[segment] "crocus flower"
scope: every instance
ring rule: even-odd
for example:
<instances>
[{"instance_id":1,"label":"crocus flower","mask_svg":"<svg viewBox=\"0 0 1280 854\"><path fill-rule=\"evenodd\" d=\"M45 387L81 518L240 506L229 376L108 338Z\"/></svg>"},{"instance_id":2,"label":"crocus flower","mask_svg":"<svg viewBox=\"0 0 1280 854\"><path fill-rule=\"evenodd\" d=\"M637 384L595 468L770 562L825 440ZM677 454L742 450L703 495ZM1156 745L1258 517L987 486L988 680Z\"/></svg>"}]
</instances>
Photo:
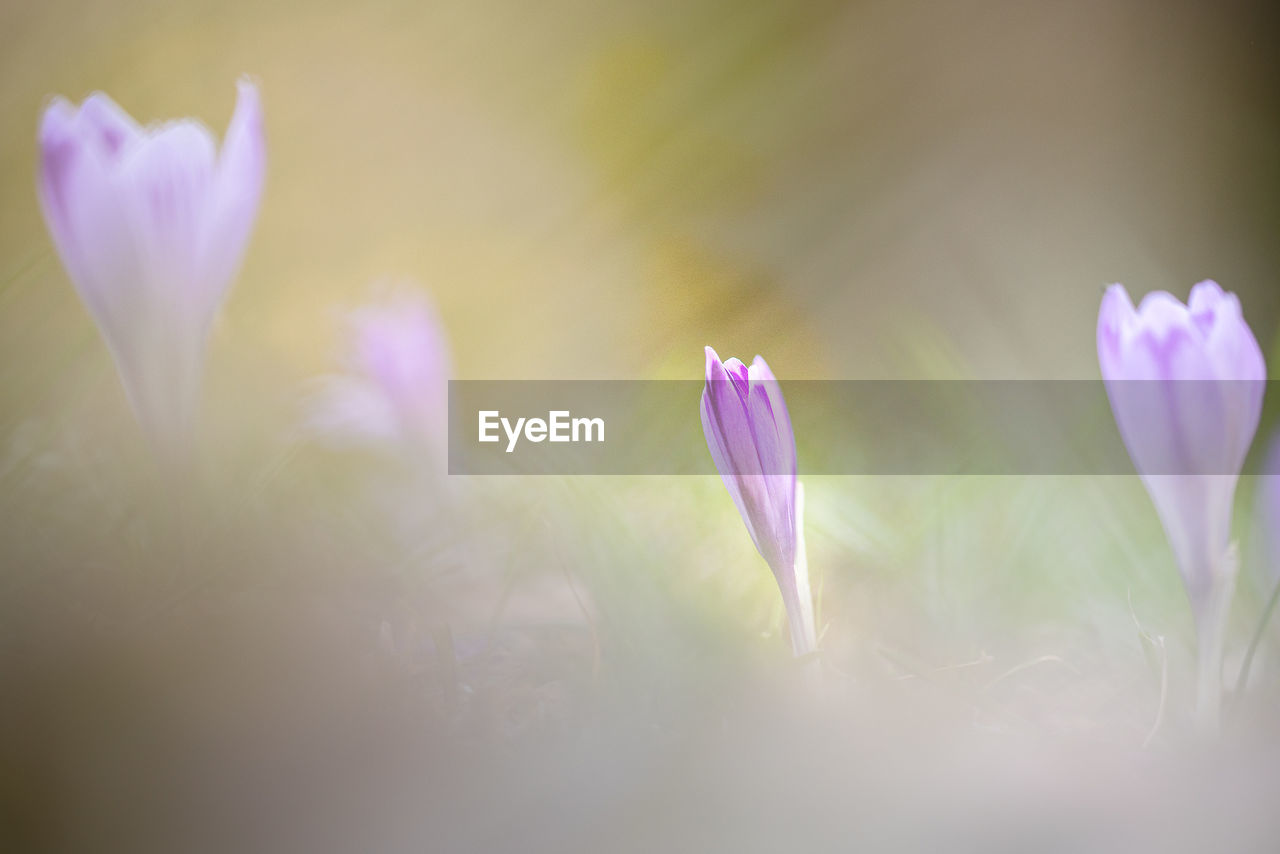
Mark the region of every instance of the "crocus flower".
<instances>
[{"instance_id":1,"label":"crocus flower","mask_svg":"<svg viewBox=\"0 0 1280 854\"><path fill-rule=\"evenodd\" d=\"M770 567L780 588L787 615L793 652L798 656L812 652L816 646L812 603L803 538L803 491L798 482L795 440L788 412L776 379L760 355L749 367L734 357L723 363L711 347L706 348L705 387L701 399L701 416L704 433L717 469L744 522L756 547Z\"/></svg>"},{"instance_id":2,"label":"crocus flower","mask_svg":"<svg viewBox=\"0 0 1280 854\"><path fill-rule=\"evenodd\" d=\"M445 334L433 306L422 293L406 286L391 290L385 297L354 310L348 318L350 332L344 373L323 378L309 414L309 428L332 442L367 444L391 443L441 449L446 435L450 359Z\"/></svg>"},{"instance_id":3,"label":"crocus flower","mask_svg":"<svg viewBox=\"0 0 1280 854\"><path fill-rule=\"evenodd\" d=\"M1100 366L1120 433L1151 497L1171 545L1195 616L1200 648L1200 708L1209 724L1216 724L1223 636L1238 565L1230 541L1232 510L1237 481L1260 419L1266 372L1261 350L1243 317L1239 299L1208 280L1193 287L1186 306L1165 291L1148 294L1136 310L1123 285L1113 285L1105 292L1098 320L1097 343Z\"/></svg>"},{"instance_id":4,"label":"crocus flower","mask_svg":"<svg viewBox=\"0 0 1280 854\"><path fill-rule=\"evenodd\" d=\"M161 450L181 453L189 440L199 396L209 327L238 269L256 215L265 173L265 144L258 92L252 83L241 81L233 115L220 152L211 133L196 120L184 119L143 128L103 93L90 95L78 108L58 97L45 110L39 131L38 193L48 228L70 278L106 341L136 417Z\"/></svg>"}]
</instances>

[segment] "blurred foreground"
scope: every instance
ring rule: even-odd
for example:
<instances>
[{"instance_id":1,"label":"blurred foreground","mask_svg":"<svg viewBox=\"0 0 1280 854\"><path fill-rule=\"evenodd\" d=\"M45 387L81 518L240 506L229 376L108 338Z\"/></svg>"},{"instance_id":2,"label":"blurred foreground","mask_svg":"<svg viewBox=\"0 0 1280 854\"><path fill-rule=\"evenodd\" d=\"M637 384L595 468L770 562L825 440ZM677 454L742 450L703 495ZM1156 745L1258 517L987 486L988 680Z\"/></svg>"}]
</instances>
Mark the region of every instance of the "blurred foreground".
<instances>
[{"instance_id":1,"label":"blurred foreground","mask_svg":"<svg viewBox=\"0 0 1280 854\"><path fill-rule=\"evenodd\" d=\"M9 851L771 850L864 844L887 850L1265 850L1276 834L1278 678L1269 654L1256 664L1254 689L1229 707L1221 743L1196 737L1189 716L1194 667L1191 616L1136 478L810 478L810 545L822 634L819 681L789 657L774 585L715 478L443 479L394 459L298 447L275 463L204 468L184 487L159 474L143 454L104 454L64 438L58 449L12 448L4 464L3 565L27 570L7 580L0 621L5 657L0 745ZM1232 679L1263 598L1250 588L1239 599L1227 670Z\"/></svg>"}]
</instances>

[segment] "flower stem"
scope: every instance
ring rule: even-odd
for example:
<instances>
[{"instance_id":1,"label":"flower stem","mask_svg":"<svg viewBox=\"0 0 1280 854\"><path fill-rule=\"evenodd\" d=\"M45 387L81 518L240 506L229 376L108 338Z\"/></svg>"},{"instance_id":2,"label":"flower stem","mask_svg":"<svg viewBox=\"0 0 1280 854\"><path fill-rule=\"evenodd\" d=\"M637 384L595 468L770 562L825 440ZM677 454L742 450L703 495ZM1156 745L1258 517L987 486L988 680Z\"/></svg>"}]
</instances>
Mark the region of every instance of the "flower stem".
<instances>
[{"instance_id":1,"label":"flower stem","mask_svg":"<svg viewBox=\"0 0 1280 854\"><path fill-rule=\"evenodd\" d=\"M809 655L815 651L816 645L812 596L809 581L807 557L804 534L804 488L802 483L797 483L796 494L796 549L792 595L788 597L784 588L784 603L786 607L791 641L794 655L799 658Z\"/></svg>"},{"instance_id":2,"label":"flower stem","mask_svg":"<svg viewBox=\"0 0 1280 854\"><path fill-rule=\"evenodd\" d=\"M1195 720L1198 728L1207 735L1217 735L1220 726L1221 686L1222 675L1223 635L1223 624L1212 626L1205 626L1199 634Z\"/></svg>"},{"instance_id":3,"label":"flower stem","mask_svg":"<svg viewBox=\"0 0 1280 854\"><path fill-rule=\"evenodd\" d=\"M1226 633L1231 602L1235 589L1238 561L1234 545L1223 557L1217 572L1211 574L1214 580L1210 587L1207 601L1203 602L1197 616L1198 664L1195 720L1198 728L1206 735L1213 736L1219 732L1220 724L1222 689L1222 669Z\"/></svg>"}]
</instances>

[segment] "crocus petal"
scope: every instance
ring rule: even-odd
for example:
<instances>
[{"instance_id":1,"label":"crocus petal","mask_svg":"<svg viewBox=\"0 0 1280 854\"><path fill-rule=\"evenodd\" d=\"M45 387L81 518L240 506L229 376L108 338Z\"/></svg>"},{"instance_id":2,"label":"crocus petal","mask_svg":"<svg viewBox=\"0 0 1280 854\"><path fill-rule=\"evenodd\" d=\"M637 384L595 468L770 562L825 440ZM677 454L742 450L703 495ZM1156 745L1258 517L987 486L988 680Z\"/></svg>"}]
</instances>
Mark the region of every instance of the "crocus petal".
<instances>
[{"instance_id":1,"label":"crocus petal","mask_svg":"<svg viewBox=\"0 0 1280 854\"><path fill-rule=\"evenodd\" d=\"M747 528L750 536L757 549L761 550L761 539L755 528L743 494L740 488L740 479L732 473L732 465L711 408L709 393L704 389L700 407L701 420L705 436L715 465L727 490Z\"/></svg>"},{"instance_id":2,"label":"crocus petal","mask_svg":"<svg viewBox=\"0 0 1280 854\"><path fill-rule=\"evenodd\" d=\"M74 184L70 176L77 163L79 152L79 141L74 134L77 117L77 109L65 99L59 97L53 100L44 111L37 137L41 154L37 186L39 198L51 232L60 249L70 241L70 211L67 196Z\"/></svg>"},{"instance_id":3,"label":"crocus petal","mask_svg":"<svg viewBox=\"0 0 1280 854\"><path fill-rule=\"evenodd\" d=\"M78 119L81 124L81 134L86 144L93 145L108 161L117 159L134 144L146 137L142 127L109 97L103 93L93 93L83 102L79 111Z\"/></svg>"},{"instance_id":4,"label":"crocus petal","mask_svg":"<svg viewBox=\"0 0 1280 854\"><path fill-rule=\"evenodd\" d=\"M115 180L122 215L130 226L139 274L135 280L114 282L110 310L113 316L104 329L112 343L130 399L141 418L159 438L182 436L190 431L203 371L206 334L216 306L204 299L207 272L200 264L200 248L207 222L212 191L215 144L207 129L192 120L168 124L123 154Z\"/></svg>"},{"instance_id":5,"label":"crocus petal","mask_svg":"<svg viewBox=\"0 0 1280 854\"><path fill-rule=\"evenodd\" d=\"M761 506L770 511L761 521L769 525L768 550L764 553L771 565L790 567L794 562L795 553L794 472L794 445L789 429L784 437L769 405L768 383L752 382L748 404L748 419L761 470L766 473L759 478L766 494Z\"/></svg>"},{"instance_id":6,"label":"crocus petal","mask_svg":"<svg viewBox=\"0 0 1280 854\"><path fill-rule=\"evenodd\" d=\"M405 288L383 302L365 306L352 313L351 326L355 343L351 361L353 369L372 378L393 397L406 400L427 390L442 392L450 372L449 355L444 345L445 337L443 326L431 305L415 291ZM438 408L438 403L433 401L433 408Z\"/></svg>"},{"instance_id":7,"label":"crocus petal","mask_svg":"<svg viewBox=\"0 0 1280 854\"><path fill-rule=\"evenodd\" d=\"M145 298L165 310L205 314L208 306L196 298L207 273L200 253L212 198L216 146L211 135L202 125L190 120L169 124L132 149L121 161L116 180L124 213L132 229L141 266L145 272Z\"/></svg>"},{"instance_id":8,"label":"crocus petal","mask_svg":"<svg viewBox=\"0 0 1280 854\"><path fill-rule=\"evenodd\" d=\"M259 92L249 80L240 80L237 103L218 156L208 220L200 249L200 263L206 277L205 299L215 305L221 300L243 257L257 214L266 172L266 145Z\"/></svg>"},{"instance_id":9,"label":"crocus petal","mask_svg":"<svg viewBox=\"0 0 1280 854\"><path fill-rule=\"evenodd\" d=\"M759 455L753 442L753 432L744 402L745 392L739 393L740 383L731 377L727 369L733 367L728 363L722 364L712 348L707 347L706 382L703 395L704 431L723 481L735 501L757 548L767 559L775 558L771 535L775 526L768 516L770 505L768 486L762 475Z\"/></svg>"},{"instance_id":10,"label":"crocus petal","mask_svg":"<svg viewBox=\"0 0 1280 854\"><path fill-rule=\"evenodd\" d=\"M749 386L746 380L740 381L729 374L730 364L721 364L712 349L708 348L707 378L704 393L708 400L712 423L722 444L729 467L721 472L740 477L762 474L759 457L752 440L752 428L748 418L745 403Z\"/></svg>"},{"instance_id":11,"label":"crocus petal","mask_svg":"<svg viewBox=\"0 0 1280 854\"><path fill-rule=\"evenodd\" d=\"M76 109L63 99L55 99L45 111L39 134L41 154L38 185L39 199L53 240L76 288L111 345L130 309L113 305L115 291L120 287L134 287L142 276L129 222L122 214L112 164L96 145L89 144L79 133L82 125Z\"/></svg>"},{"instance_id":12,"label":"crocus petal","mask_svg":"<svg viewBox=\"0 0 1280 854\"><path fill-rule=\"evenodd\" d=\"M1266 367L1261 349L1244 319L1239 299L1233 294L1225 294L1215 282L1207 281L1197 284L1190 295L1190 311L1205 330L1205 351L1215 377L1223 381L1216 384L1221 391L1225 427L1232 440L1227 450L1227 466L1236 471L1243 465L1260 419L1265 389Z\"/></svg>"},{"instance_id":13,"label":"crocus petal","mask_svg":"<svg viewBox=\"0 0 1280 854\"><path fill-rule=\"evenodd\" d=\"M341 443L398 440L410 446L428 446L433 452L443 447L447 429L448 381L452 371L444 328L430 302L415 288L396 286L391 294L356 309L348 316L346 373L323 384L326 391L313 402L308 422L318 436Z\"/></svg>"},{"instance_id":14,"label":"crocus petal","mask_svg":"<svg viewBox=\"0 0 1280 854\"><path fill-rule=\"evenodd\" d=\"M797 456L794 436L788 411L780 386L763 358L757 354L751 366L753 404L759 420L768 419L766 425L756 429L770 439L766 446L762 443L762 470L768 472L767 481L772 506L784 508L776 517L779 528L774 533L780 545L782 561L787 564L794 562L796 551L798 516L794 509L797 486ZM753 417L753 424L757 422L757 417Z\"/></svg>"}]
</instances>

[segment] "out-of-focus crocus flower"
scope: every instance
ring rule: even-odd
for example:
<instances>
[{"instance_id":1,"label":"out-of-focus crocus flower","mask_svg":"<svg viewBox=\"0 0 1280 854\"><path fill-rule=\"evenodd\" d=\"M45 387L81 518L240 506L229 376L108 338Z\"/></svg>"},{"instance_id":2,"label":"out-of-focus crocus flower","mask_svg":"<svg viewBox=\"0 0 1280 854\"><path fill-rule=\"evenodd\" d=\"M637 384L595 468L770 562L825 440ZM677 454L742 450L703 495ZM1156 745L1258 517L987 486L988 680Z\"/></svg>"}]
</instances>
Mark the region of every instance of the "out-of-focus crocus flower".
<instances>
[{"instance_id":1,"label":"out-of-focus crocus flower","mask_svg":"<svg viewBox=\"0 0 1280 854\"><path fill-rule=\"evenodd\" d=\"M770 567L779 586L787 614L793 651L799 656L813 652L816 647L813 609L803 537L803 487L798 483L796 447L789 415L776 378L759 355L749 367L734 357L723 363L711 347L706 348L705 388L701 400L701 418L706 440L720 476L738 509L757 549Z\"/></svg>"},{"instance_id":2,"label":"out-of-focus crocus flower","mask_svg":"<svg viewBox=\"0 0 1280 854\"><path fill-rule=\"evenodd\" d=\"M164 453L185 454L198 404L209 327L238 269L255 220L264 179L266 154L259 95L253 83L241 81L236 107L220 151L212 134L196 120L184 119L142 128L105 94L92 94L78 108L58 97L45 110L39 131L38 195L50 233L67 271L109 347L133 411L146 432Z\"/></svg>"},{"instance_id":3,"label":"out-of-focus crocus flower","mask_svg":"<svg viewBox=\"0 0 1280 854\"><path fill-rule=\"evenodd\" d=\"M312 431L333 442L366 444L395 443L438 451L443 448L447 425L448 385L451 369L445 334L433 306L422 293L402 286L376 302L358 308L349 315L350 337L345 373L323 378L309 414L309 425Z\"/></svg>"},{"instance_id":4,"label":"out-of-focus crocus flower","mask_svg":"<svg viewBox=\"0 0 1280 854\"><path fill-rule=\"evenodd\" d=\"M1097 330L1099 363L1120 433L1151 497L1171 545L1195 615L1200 657L1199 711L1202 722L1216 728L1225 626L1239 564L1230 540L1233 503L1238 477L1258 426L1266 375L1262 353L1242 314L1238 298L1208 280L1193 287L1186 306L1166 292L1150 292L1136 310L1122 284L1109 287L1102 301Z\"/></svg>"}]
</instances>

